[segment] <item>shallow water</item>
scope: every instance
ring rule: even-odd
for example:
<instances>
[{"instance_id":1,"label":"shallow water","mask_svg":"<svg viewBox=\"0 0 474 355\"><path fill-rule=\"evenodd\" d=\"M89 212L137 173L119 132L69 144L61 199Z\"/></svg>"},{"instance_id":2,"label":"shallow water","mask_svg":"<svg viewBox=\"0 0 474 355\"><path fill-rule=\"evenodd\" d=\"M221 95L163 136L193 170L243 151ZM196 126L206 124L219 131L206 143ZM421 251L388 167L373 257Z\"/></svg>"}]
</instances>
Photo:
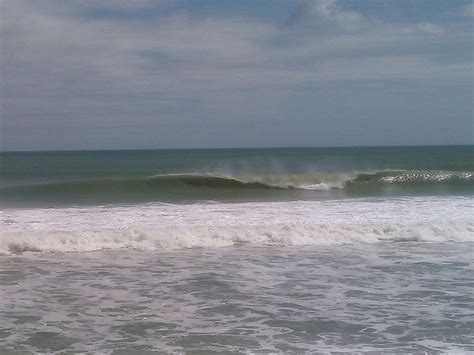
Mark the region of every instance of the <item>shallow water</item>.
<instances>
[{"instance_id":1,"label":"shallow water","mask_svg":"<svg viewBox=\"0 0 474 355\"><path fill-rule=\"evenodd\" d=\"M0 304L1 351L49 352L54 351L98 351L102 353L141 351L179 351L228 352L373 351L407 352L414 351L474 351L474 243L405 243L383 242L375 244L361 244L333 246L256 247L233 247L152 252L132 251L107 251L84 253L40 254L0 257L2 300Z\"/></svg>"},{"instance_id":2,"label":"shallow water","mask_svg":"<svg viewBox=\"0 0 474 355\"><path fill-rule=\"evenodd\" d=\"M369 243L389 241L450 242L474 242L474 220L471 215L474 208L474 197L438 197L382 198L281 202L165 204L157 203L133 205L112 205L89 207L29 209L3 209L0 221L2 228L0 235L0 254L13 255L28 252L79 252L103 250L136 249L146 251L191 248L209 248L244 245L260 246L323 245Z\"/></svg>"}]
</instances>

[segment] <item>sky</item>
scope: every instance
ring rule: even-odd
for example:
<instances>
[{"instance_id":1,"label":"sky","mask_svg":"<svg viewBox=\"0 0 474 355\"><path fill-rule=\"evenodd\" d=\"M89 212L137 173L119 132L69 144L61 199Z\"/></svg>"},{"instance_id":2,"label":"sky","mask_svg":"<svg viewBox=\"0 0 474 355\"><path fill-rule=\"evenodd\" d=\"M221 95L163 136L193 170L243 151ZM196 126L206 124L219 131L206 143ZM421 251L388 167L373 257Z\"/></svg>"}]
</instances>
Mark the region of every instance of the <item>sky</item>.
<instances>
[{"instance_id":1,"label":"sky","mask_svg":"<svg viewBox=\"0 0 474 355\"><path fill-rule=\"evenodd\" d=\"M473 3L468 0L106 0L0 0L0 150L45 150L331 146L473 144Z\"/></svg>"}]
</instances>

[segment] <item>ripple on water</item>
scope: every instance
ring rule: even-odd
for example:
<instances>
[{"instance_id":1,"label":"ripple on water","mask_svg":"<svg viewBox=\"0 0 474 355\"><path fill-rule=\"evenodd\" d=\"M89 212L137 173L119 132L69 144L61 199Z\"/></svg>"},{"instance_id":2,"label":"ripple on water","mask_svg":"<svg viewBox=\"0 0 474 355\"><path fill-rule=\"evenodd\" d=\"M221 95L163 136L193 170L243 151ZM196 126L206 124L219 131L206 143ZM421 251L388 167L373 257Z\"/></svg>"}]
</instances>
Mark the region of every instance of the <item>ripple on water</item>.
<instances>
[{"instance_id":1,"label":"ripple on water","mask_svg":"<svg viewBox=\"0 0 474 355\"><path fill-rule=\"evenodd\" d=\"M375 245L254 248L242 247L145 253L136 251L83 253L0 258L3 297L0 306L0 351L49 352L61 351L82 352L92 351L122 353L162 350L170 352L189 351L213 353L252 351L257 352L360 351L414 352L421 351L474 351L474 315L472 311L474 274L471 258L474 248L473 243L433 244L402 244L383 243Z\"/></svg>"}]
</instances>

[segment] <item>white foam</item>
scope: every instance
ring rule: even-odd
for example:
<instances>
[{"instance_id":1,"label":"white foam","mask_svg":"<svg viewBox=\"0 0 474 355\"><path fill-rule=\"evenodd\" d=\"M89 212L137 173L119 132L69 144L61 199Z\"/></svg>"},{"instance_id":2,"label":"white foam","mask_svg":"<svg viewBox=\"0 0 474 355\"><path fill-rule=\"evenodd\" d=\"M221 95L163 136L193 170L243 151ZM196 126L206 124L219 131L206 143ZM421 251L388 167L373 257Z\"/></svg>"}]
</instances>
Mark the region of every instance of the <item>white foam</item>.
<instances>
[{"instance_id":1,"label":"white foam","mask_svg":"<svg viewBox=\"0 0 474 355\"><path fill-rule=\"evenodd\" d=\"M319 183L315 184L309 184L297 185L296 188L301 189L308 190L323 191L327 191L331 189L332 188L342 188L342 186L332 186L326 183Z\"/></svg>"},{"instance_id":2,"label":"white foam","mask_svg":"<svg viewBox=\"0 0 474 355\"><path fill-rule=\"evenodd\" d=\"M384 241L456 242L474 241L474 198L418 198L380 199L353 199L349 200L227 204L213 203L200 203L184 205L162 204L148 204L133 206L115 206L45 209L2 210L2 230L0 234L0 254L16 254L24 252L55 252L88 251L111 249L133 249L144 250L221 247L244 244L257 246L276 245L324 245L354 243L374 243Z\"/></svg>"}]
</instances>

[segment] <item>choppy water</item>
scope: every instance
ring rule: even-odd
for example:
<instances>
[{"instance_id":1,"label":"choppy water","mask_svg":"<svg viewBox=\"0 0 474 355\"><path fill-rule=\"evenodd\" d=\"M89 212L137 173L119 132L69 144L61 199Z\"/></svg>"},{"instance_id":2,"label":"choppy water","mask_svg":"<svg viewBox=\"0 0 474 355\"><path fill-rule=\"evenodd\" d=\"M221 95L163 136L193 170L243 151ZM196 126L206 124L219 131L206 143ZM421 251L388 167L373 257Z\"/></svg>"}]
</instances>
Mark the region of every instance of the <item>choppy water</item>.
<instances>
[{"instance_id":1,"label":"choppy water","mask_svg":"<svg viewBox=\"0 0 474 355\"><path fill-rule=\"evenodd\" d=\"M1 221L0 254L9 255L40 252L81 252L105 250L133 249L147 251L157 251L166 249L207 248L248 245L254 246L323 245L414 241L425 242L474 242L474 198L468 197L440 197L370 198L312 201L169 204L157 203L123 206L87 206L60 208L7 209L3 211Z\"/></svg>"},{"instance_id":2,"label":"choppy water","mask_svg":"<svg viewBox=\"0 0 474 355\"><path fill-rule=\"evenodd\" d=\"M474 147L453 147L258 149L175 151L0 153L0 353L17 352L40 353L61 352L133 353L150 351L211 353L215 352L286 353L339 351L426 352L474 352Z\"/></svg>"},{"instance_id":3,"label":"choppy water","mask_svg":"<svg viewBox=\"0 0 474 355\"><path fill-rule=\"evenodd\" d=\"M473 243L424 244L416 243L380 243L368 245L254 248L248 247L170 251L156 253L132 251L57 255L53 258L46 256L0 258L3 300L0 304L1 351L11 350L32 352L73 351L125 352L161 350L165 351L240 352L369 351L402 352L474 351L474 289Z\"/></svg>"}]
</instances>

